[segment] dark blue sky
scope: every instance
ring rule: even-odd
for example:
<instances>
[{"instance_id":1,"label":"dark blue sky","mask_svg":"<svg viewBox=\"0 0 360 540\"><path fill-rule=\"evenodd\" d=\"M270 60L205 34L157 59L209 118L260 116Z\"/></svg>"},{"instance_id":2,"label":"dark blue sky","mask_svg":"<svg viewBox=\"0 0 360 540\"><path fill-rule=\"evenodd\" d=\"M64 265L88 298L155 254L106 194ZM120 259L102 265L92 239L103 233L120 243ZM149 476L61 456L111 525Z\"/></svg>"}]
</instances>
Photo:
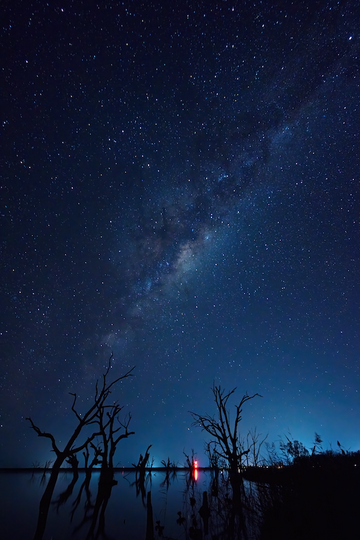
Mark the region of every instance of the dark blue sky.
<instances>
[{"instance_id":1,"label":"dark blue sky","mask_svg":"<svg viewBox=\"0 0 360 540\"><path fill-rule=\"evenodd\" d=\"M244 410L243 433L255 426L273 442L286 432L310 446L315 430L322 435L325 447L339 439L345 448L359 449L360 241L359 231L360 63L359 7L357 2L245 2L143 2L98 2L77 0L61 2L14 1L4 8L1 32L2 67L1 190L0 466L27 466L50 458L48 442L38 439L24 419L30 415L38 426L64 440L74 424L69 391L79 393L79 409L85 410L110 355L114 352L113 377L119 376L135 365L135 377L122 383L114 395L133 416L131 427L137 433L120 446L117 461L128 466L151 444L156 464L168 457L183 464L183 451L195 450L202 460L204 434L192 428L189 411L214 412L211 389L213 381L241 394L258 392L264 397L249 402Z\"/></svg>"}]
</instances>

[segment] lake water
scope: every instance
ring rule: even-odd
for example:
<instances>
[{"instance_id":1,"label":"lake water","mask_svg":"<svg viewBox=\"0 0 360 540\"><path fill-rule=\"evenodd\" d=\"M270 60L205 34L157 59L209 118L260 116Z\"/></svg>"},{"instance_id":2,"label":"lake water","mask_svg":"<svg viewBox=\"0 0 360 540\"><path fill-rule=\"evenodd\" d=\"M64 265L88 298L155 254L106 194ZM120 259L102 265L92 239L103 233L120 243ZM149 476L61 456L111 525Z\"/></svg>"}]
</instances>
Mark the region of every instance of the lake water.
<instances>
[{"instance_id":1,"label":"lake water","mask_svg":"<svg viewBox=\"0 0 360 540\"><path fill-rule=\"evenodd\" d=\"M116 485L114 485L104 514L105 518L103 533L99 538L134 540L146 539L147 517L146 500L147 492L151 491L154 531L154 538L164 537L174 539L193 538L195 533L198 538L211 538L216 533L221 538L225 538L224 533L228 526L227 502L228 483L226 478L220 475L217 494L214 490L214 479L209 471L199 471L197 480L190 481L189 474L185 471L179 471L166 482L165 472L157 471L147 475L143 491L137 489L135 472L115 472ZM1 490L0 509L1 537L8 539L32 539L36 526L40 500L45 488L48 477L42 482L42 472L18 472L16 473L0 473ZM82 487L86 474L80 473L70 496L60 505L60 501L72 480L72 474L63 472L59 475L49 512L44 536L44 540L85 540L88 536L98 489L99 473L92 474L88 492ZM203 505L205 490L207 494L210 515L205 515L199 510ZM248 539L255 538L256 534L254 523L248 523Z\"/></svg>"}]
</instances>

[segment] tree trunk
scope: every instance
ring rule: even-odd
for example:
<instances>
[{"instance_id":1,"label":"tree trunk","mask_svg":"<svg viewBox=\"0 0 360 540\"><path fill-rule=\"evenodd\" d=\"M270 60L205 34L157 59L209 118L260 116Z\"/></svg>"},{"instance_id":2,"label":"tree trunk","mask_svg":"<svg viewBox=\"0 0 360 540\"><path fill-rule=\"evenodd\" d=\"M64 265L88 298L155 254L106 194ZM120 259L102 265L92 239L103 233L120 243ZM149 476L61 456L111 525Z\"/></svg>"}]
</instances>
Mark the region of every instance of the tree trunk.
<instances>
[{"instance_id":1,"label":"tree trunk","mask_svg":"<svg viewBox=\"0 0 360 540\"><path fill-rule=\"evenodd\" d=\"M42 540L45 530L50 504L61 466L65 460L65 456L57 457L51 470L50 478L40 502L39 509L39 513L38 517L37 526L34 536L34 540Z\"/></svg>"}]
</instances>

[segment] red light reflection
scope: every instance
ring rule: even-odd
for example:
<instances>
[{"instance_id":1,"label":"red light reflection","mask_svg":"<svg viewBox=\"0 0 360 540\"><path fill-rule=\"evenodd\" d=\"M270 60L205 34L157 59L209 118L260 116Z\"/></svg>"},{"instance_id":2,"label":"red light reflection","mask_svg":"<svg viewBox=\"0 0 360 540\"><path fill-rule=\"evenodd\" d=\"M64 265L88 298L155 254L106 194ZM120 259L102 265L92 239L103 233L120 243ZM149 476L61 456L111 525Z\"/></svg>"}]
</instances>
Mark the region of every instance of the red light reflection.
<instances>
[{"instance_id":1,"label":"red light reflection","mask_svg":"<svg viewBox=\"0 0 360 540\"><path fill-rule=\"evenodd\" d=\"M194 460L194 480L197 481L198 479L198 461L196 460Z\"/></svg>"}]
</instances>

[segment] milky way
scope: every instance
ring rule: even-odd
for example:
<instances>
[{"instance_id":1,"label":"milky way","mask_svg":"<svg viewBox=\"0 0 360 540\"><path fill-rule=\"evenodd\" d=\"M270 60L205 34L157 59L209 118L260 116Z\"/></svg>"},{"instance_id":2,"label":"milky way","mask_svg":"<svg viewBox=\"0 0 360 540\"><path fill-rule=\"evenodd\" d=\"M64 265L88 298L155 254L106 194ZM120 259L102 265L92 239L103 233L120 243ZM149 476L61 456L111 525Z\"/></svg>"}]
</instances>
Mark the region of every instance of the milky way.
<instances>
[{"instance_id":1,"label":"milky way","mask_svg":"<svg viewBox=\"0 0 360 540\"><path fill-rule=\"evenodd\" d=\"M314 36L323 16L321 12L312 17L301 43L285 60L277 59L271 69L271 77L259 92L255 99L251 89L251 100L244 93L244 102L225 104L214 97L208 107L205 122L197 123L187 137L188 159L184 159L183 169L174 167L168 171L170 186L162 189L161 180L157 183L145 169L141 181L150 187L135 192L137 211L130 211L122 223L123 228L114 241L120 248L113 258L125 289L124 294L119 293L113 313L115 329L103 338L103 343L121 352L125 344L138 328L154 320L155 313L159 323L168 303L180 296L215 245L219 250L227 228L240 212L246 218L246 206L251 200L253 192L262 189L263 197L273 187L268 172L273 150L291 138L291 129L337 77L351 75L358 48L344 31L341 47L334 48L332 35ZM228 81L230 92L234 92L234 82ZM206 87L201 89L205 102L207 91Z\"/></svg>"},{"instance_id":2,"label":"milky way","mask_svg":"<svg viewBox=\"0 0 360 540\"><path fill-rule=\"evenodd\" d=\"M352 429L358 413L359 282L360 268L358 253L359 223L359 67L358 2L195 2L187 0L170 7L158 2L108 2L104 4L78 1L60 6L32 1L5 8L2 29L4 96L1 151L3 208L1 213L2 253L1 389L4 435L11 449L37 460L38 446L23 424L29 413L46 429L56 415L58 429L64 437L69 423L68 392L77 391L85 403L92 395L93 385L113 351L116 376L136 364L136 376L121 388L121 398L132 411L137 435L123 460L131 463L142 447L160 440L162 452L180 454L184 446L202 448L202 435L191 430L188 409L212 409L210 387L214 381L264 395L248 416L249 425L270 433L269 440L289 428L298 437L311 438L313 430L332 438L335 428L343 431L350 444L357 444ZM162 439L166 423L168 450ZM14 454L3 447L9 463Z\"/></svg>"}]
</instances>

